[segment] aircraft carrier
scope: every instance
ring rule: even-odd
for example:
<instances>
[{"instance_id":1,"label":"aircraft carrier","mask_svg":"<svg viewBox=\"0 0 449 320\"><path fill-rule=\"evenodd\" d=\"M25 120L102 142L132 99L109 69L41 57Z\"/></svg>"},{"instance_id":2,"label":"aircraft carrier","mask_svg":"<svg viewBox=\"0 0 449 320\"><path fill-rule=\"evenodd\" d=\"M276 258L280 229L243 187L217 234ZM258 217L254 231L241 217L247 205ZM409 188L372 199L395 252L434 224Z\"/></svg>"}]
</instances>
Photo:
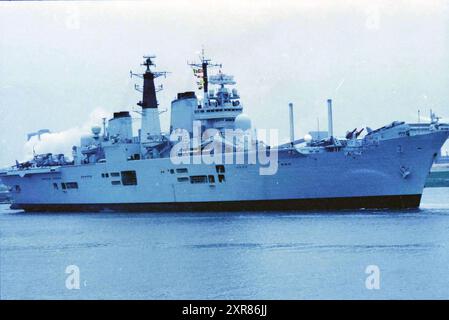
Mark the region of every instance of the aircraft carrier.
<instances>
[{"instance_id":1,"label":"aircraft carrier","mask_svg":"<svg viewBox=\"0 0 449 320\"><path fill-rule=\"evenodd\" d=\"M198 62L189 64L193 71L198 86L195 90L179 93L171 103L171 118L168 132L161 131L157 93L161 87L155 84L157 77L166 76L166 72L155 71L154 56L144 56L144 73L130 73L143 81L143 87L135 86L142 94L142 100L137 103L141 121L138 134L134 134L130 111L118 111L101 127L93 127L91 135L82 137L79 145L73 147L72 155L54 154L35 154L33 159L16 164L0 171L0 178L8 187L13 201L12 208L33 211L240 211L322 210L370 208L418 208L425 182L436 156L449 134L449 126L438 121L417 125L410 125L401 121L395 121L375 130L369 128L349 130L344 137L336 137L333 132L332 100L327 100L328 118L327 136L318 138L308 135L303 139L294 139L293 105L289 105L290 119L290 142L282 144L268 143L257 138L262 130L255 131L248 116L243 113L243 105L233 76L222 73L222 65L214 64L202 54Z\"/></svg>"}]
</instances>

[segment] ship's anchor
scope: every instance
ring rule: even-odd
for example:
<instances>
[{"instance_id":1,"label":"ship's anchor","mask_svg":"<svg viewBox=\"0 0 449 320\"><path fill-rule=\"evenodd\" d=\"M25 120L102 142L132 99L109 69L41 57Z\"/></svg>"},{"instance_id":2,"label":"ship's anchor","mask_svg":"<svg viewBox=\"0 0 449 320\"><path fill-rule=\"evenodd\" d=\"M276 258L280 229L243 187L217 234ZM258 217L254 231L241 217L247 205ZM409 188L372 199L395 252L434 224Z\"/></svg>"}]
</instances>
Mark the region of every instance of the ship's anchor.
<instances>
[{"instance_id":1,"label":"ship's anchor","mask_svg":"<svg viewBox=\"0 0 449 320\"><path fill-rule=\"evenodd\" d=\"M400 172L403 178L403 179L407 179L410 174L411 174L410 168L404 167L406 166L401 166L400 168Z\"/></svg>"}]
</instances>

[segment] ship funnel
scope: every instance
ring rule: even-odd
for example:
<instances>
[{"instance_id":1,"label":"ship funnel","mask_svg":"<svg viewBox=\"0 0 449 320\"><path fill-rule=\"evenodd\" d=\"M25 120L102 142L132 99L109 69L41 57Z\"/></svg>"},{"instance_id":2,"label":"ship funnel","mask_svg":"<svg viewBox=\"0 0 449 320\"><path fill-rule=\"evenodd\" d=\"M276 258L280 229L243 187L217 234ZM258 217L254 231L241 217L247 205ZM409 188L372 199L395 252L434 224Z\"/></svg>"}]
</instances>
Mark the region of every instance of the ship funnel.
<instances>
[{"instance_id":1,"label":"ship funnel","mask_svg":"<svg viewBox=\"0 0 449 320\"><path fill-rule=\"evenodd\" d=\"M128 111L121 111L113 113L113 118L109 120L108 125L108 130L109 136L123 141L132 139L132 120L130 115Z\"/></svg>"},{"instance_id":2,"label":"ship funnel","mask_svg":"<svg viewBox=\"0 0 449 320\"><path fill-rule=\"evenodd\" d=\"M333 136L333 123L332 106L332 100L330 99L327 100L328 106L328 131L329 131L328 135L331 139Z\"/></svg>"},{"instance_id":3,"label":"ship funnel","mask_svg":"<svg viewBox=\"0 0 449 320\"><path fill-rule=\"evenodd\" d=\"M290 140L293 144L294 138L294 124L293 107L293 103L289 103L289 113L290 131Z\"/></svg>"}]
</instances>

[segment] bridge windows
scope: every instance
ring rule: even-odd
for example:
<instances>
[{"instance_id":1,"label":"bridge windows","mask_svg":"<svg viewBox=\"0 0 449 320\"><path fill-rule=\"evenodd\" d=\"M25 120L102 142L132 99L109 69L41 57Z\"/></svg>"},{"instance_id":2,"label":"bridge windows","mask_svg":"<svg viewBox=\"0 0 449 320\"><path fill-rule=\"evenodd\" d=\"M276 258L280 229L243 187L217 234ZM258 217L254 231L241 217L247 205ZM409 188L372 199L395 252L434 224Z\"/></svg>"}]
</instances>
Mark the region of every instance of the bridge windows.
<instances>
[{"instance_id":1,"label":"bridge windows","mask_svg":"<svg viewBox=\"0 0 449 320\"><path fill-rule=\"evenodd\" d=\"M188 171L188 169L186 168L178 168L177 170L176 168L176 173L187 173Z\"/></svg>"},{"instance_id":2,"label":"bridge windows","mask_svg":"<svg viewBox=\"0 0 449 320\"><path fill-rule=\"evenodd\" d=\"M206 175L200 175L198 176L190 176L190 180L191 184L207 183L208 180Z\"/></svg>"},{"instance_id":3,"label":"bridge windows","mask_svg":"<svg viewBox=\"0 0 449 320\"><path fill-rule=\"evenodd\" d=\"M179 182L185 182L189 181L189 178L187 177L178 177L177 180Z\"/></svg>"},{"instance_id":4,"label":"bridge windows","mask_svg":"<svg viewBox=\"0 0 449 320\"><path fill-rule=\"evenodd\" d=\"M76 182L70 182L66 183L67 190L68 189L78 189L78 183Z\"/></svg>"},{"instance_id":5,"label":"bridge windows","mask_svg":"<svg viewBox=\"0 0 449 320\"><path fill-rule=\"evenodd\" d=\"M63 190L70 189L78 189L78 183L76 182L67 182L65 183L61 183L61 186Z\"/></svg>"},{"instance_id":6,"label":"bridge windows","mask_svg":"<svg viewBox=\"0 0 449 320\"><path fill-rule=\"evenodd\" d=\"M106 173L102 173L101 176L103 178L110 178L108 177L120 178L121 176L121 181L119 180L115 180L111 181L112 186L113 185L125 185L123 186L137 185L137 178L136 171L132 171L131 170L127 171L116 172Z\"/></svg>"},{"instance_id":7,"label":"bridge windows","mask_svg":"<svg viewBox=\"0 0 449 320\"><path fill-rule=\"evenodd\" d=\"M137 179L136 172L134 171L123 171L121 172L122 184L126 186L129 185L137 185Z\"/></svg>"},{"instance_id":8,"label":"bridge windows","mask_svg":"<svg viewBox=\"0 0 449 320\"><path fill-rule=\"evenodd\" d=\"M221 183L226 181L225 178L225 176L221 174L219 174L218 177L218 181Z\"/></svg>"},{"instance_id":9,"label":"bridge windows","mask_svg":"<svg viewBox=\"0 0 449 320\"><path fill-rule=\"evenodd\" d=\"M128 159L129 160L140 160L140 154L135 154L131 155Z\"/></svg>"},{"instance_id":10,"label":"bridge windows","mask_svg":"<svg viewBox=\"0 0 449 320\"><path fill-rule=\"evenodd\" d=\"M216 172L219 173L223 173L225 172L225 168L224 165L216 165Z\"/></svg>"},{"instance_id":11,"label":"bridge windows","mask_svg":"<svg viewBox=\"0 0 449 320\"><path fill-rule=\"evenodd\" d=\"M193 184L202 184L207 183L214 184L215 182L215 176L213 175L199 175L195 176L190 176L190 183ZM178 177L178 181L187 181L185 180L189 178L180 177L179 179Z\"/></svg>"}]
</instances>

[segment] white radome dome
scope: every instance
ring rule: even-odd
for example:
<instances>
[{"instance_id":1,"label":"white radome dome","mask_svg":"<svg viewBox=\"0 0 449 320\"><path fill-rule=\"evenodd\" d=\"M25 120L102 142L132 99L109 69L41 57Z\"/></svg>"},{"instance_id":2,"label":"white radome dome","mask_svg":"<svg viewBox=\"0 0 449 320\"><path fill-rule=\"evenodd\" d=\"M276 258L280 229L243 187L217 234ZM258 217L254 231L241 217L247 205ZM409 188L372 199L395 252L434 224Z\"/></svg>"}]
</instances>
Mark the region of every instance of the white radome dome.
<instances>
[{"instance_id":1,"label":"white radome dome","mask_svg":"<svg viewBox=\"0 0 449 320\"><path fill-rule=\"evenodd\" d=\"M304 139L306 142L310 142L314 139L313 138L310 134L306 134L304 137Z\"/></svg>"},{"instance_id":2,"label":"white radome dome","mask_svg":"<svg viewBox=\"0 0 449 320\"><path fill-rule=\"evenodd\" d=\"M91 132L95 135L99 135L101 131L101 127L95 126L91 128Z\"/></svg>"},{"instance_id":3,"label":"white radome dome","mask_svg":"<svg viewBox=\"0 0 449 320\"><path fill-rule=\"evenodd\" d=\"M251 129L251 120L249 116L245 114L241 113L243 114L239 114L235 119L234 125L235 129L247 130Z\"/></svg>"}]
</instances>

